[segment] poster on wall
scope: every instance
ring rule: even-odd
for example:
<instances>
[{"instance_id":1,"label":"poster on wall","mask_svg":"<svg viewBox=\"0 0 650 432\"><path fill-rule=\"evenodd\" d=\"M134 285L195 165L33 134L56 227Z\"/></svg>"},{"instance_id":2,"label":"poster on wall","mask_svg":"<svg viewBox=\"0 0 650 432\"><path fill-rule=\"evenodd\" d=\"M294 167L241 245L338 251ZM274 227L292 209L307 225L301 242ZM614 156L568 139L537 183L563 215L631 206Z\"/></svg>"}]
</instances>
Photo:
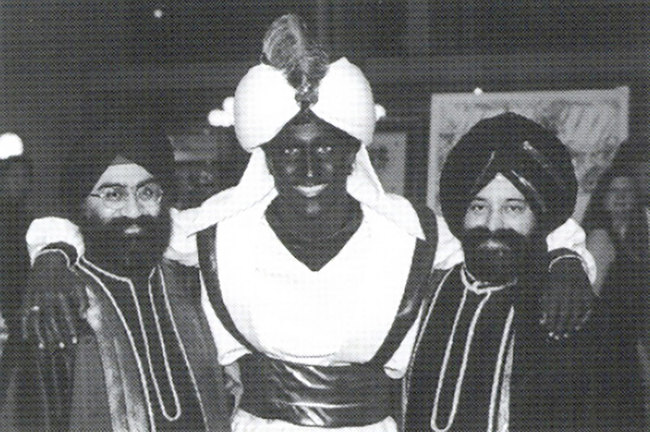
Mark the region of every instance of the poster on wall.
<instances>
[{"instance_id":1,"label":"poster on wall","mask_svg":"<svg viewBox=\"0 0 650 432\"><path fill-rule=\"evenodd\" d=\"M460 137L481 119L509 111L528 117L554 131L563 143L569 147L579 185L578 200L574 217L580 220L599 176L610 164L619 146L628 136L628 114L629 87L620 87L615 89L524 92L433 94L431 106L430 139L428 171L427 204L438 212L440 211L438 199L438 183L441 169L447 154Z\"/></svg>"}]
</instances>

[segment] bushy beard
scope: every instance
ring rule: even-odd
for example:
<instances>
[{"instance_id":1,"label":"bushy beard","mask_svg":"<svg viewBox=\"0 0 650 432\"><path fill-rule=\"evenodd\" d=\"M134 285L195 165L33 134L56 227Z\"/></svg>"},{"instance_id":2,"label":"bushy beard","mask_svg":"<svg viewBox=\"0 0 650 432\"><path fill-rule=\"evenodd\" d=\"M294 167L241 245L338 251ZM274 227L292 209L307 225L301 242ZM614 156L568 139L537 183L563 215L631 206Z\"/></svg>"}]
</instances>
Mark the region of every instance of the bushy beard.
<instances>
[{"instance_id":1,"label":"bushy beard","mask_svg":"<svg viewBox=\"0 0 650 432\"><path fill-rule=\"evenodd\" d=\"M108 270L121 275L132 276L144 272L149 272L160 260L164 251L168 245L170 233L170 217L168 212L162 211L158 217L142 216L135 218L121 217L104 222L94 215L85 218L82 224L82 229L86 243L86 254L92 261ZM132 234L124 232L134 225L138 226L140 231Z\"/></svg>"},{"instance_id":2,"label":"bushy beard","mask_svg":"<svg viewBox=\"0 0 650 432\"><path fill-rule=\"evenodd\" d=\"M470 274L480 281L495 284L504 284L518 279L523 273L525 265L528 261L531 242L531 237L523 235L511 229L501 229L494 231L482 227L465 230L462 236L462 244L465 257L465 264Z\"/></svg>"}]
</instances>

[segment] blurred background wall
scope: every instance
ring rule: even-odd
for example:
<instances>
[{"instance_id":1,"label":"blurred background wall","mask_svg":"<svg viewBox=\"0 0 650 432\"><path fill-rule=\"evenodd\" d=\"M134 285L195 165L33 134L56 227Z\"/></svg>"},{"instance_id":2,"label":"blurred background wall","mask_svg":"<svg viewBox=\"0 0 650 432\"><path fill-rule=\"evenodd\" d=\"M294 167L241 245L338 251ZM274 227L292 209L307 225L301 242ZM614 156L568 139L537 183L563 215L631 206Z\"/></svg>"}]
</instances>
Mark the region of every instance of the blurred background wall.
<instances>
[{"instance_id":1,"label":"blurred background wall","mask_svg":"<svg viewBox=\"0 0 650 432\"><path fill-rule=\"evenodd\" d=\"M644 0L502 0L494 3L475 0L316 0L312 1L194 0L157 1L149 0L0 0L0 132L11 131L21 135L28 155L34 162L35 181L29 204L36 215L58 210L55 192L63 151L73 145L90 117L112 110L151 110L162 117L169 135L213 134L206 115L232 94L239 79L259 58L263 31L276 16L292 11L304 17L335 58L344 54L362 67L373 85L377 101L387 109L389 127L411 131L406 170L414 177L426 175L426 163L417 156L426 146L431 94L444 92L501 91L593 89L628 86L630 90L630 134L648 138L649 2Z\"/></svg>"}]
</instances>

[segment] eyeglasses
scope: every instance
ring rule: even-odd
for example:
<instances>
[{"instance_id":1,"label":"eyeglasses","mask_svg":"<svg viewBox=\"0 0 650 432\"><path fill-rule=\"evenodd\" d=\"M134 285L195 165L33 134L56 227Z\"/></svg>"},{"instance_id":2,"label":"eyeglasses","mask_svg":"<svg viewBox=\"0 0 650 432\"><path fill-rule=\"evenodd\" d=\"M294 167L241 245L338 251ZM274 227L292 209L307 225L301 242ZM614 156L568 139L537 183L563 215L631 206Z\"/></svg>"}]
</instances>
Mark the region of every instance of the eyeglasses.
<instances>
[{"instance_id":1,"label":"eyeglasses","mask_svg":"<svg viewBox=\"0 0 650 432\"><path fill-rule=\"evenodd\" d=\"M105 207L115 210L120 210L127 204L131 189L123 186L109 186L100 189L97 193L92 193L88 196L100 198ZM148 183L135 189L135 197L138 203L145 207L150 207L156 205L161 201L163 194L162 188L157 183Z\"/></svg>"}]
</instances>

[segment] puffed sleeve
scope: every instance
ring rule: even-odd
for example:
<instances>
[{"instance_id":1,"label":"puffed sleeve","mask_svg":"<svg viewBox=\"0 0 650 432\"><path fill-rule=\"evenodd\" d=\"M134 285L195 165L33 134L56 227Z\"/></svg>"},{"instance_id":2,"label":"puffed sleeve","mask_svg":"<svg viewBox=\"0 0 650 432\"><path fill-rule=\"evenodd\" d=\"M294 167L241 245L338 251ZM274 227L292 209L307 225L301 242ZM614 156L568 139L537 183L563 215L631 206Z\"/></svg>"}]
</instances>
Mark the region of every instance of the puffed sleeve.
<instances>
[{"instance_id":1,"label":"puffed sleeve","mask_svg":"<svg viewBox=\"0 0 650 432\"><path fill-rule=\"evenodd\" d=\"M196 240L196 232L194 229L194 222L196 209L191 209L180 211L173 208L170 210L172 225L169 245L165 252L164 256L169 259L180 263L186 266L198 267L198 254Z\"/></svg>"},{"instance_id":2,"label":"puffed sleeve","mask_svg":"<svg viewBox=\"0 0 650 432\"><path fill-rule=\"evenodd\" d=\"M31 223L25 237L30 257L32 263L48 245L65 243L73 247L76 251L78 256L82 256L84 252L85 248L83 237L78 226L67 219L59 217L45 217L36 219Z\"/></svg>"},{"instance_id":3,"label":"puffed sleeve","mask_svg":"<svg viewBox=\"0 0 650 432\"><path fill-rule=\"evenodd\" d=\"M438 234L438 241L435 258L434 259L434 268L440 270L449 269L462 262L464 259L461 243L450 231L446 222L442 216L436 216L437 220Z\"/></svg>"}]
</instances>

